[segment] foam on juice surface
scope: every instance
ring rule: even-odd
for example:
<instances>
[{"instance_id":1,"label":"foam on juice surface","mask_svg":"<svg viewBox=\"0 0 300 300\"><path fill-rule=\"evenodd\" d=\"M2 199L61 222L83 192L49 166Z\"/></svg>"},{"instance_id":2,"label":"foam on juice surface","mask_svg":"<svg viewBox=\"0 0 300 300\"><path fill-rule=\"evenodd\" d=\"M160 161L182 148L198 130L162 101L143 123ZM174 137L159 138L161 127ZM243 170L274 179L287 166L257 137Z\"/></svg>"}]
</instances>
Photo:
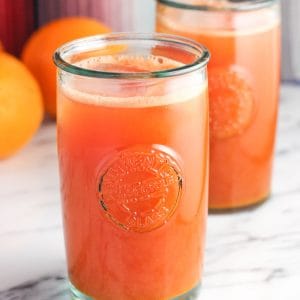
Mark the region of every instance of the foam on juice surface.
<instances>
[{"instance_id":1,"label":"foam on juice surface","mask_svg":"<svg viewBox=\"0 0 300 300\"><path fill-rule=\"evenodd\" d=\"M242 13L238 12L227 12L227 13L216 11L209 14L205 11L190 11L182 12L179 10L175 10L167 16L162 14L159 20L163 27L168 28L184 35L190 33L197 35L233 36L246 35L258 35L256 34L267 32L280 25L280 19L273 10L268 9L264 9L261 11L247 11ZM200 4L198 3L190 3L193 4Z\"/></svg>"},{"instance_id":2,"label":"foam on juice surface","mask_svg":"<svg viewBox=\"0 0 300 300\"><path fill-rule=\"evenodd\" d=\"M159 106L188 101L200 96L204 92L207 87L207 83L206 79L202 79L198 71L180 76L168 78L125 79L79 77L75 75L70 75L62 84L62 92L71 100L89 104L117 107L146 107ZM180 67L184 64L166 57L150 55L146 57L142 56L128 56L124 55L116 56L108 56L89 57L74 64L81 68L105 72L128 73L141 73L166 70Z\"/></svg>"},{"instance_id":3,"label":"foam on juice surface","mask_svg":"<svg viewBox=\"0 0 300 300\"><path fill-rule=\"evenodd\" d=\"M143 72L147 72L160 71L169 69L176 68L183 66L183 64L181 63L164 57L151 55L147 56L134 56L124 55L114 56L109 55L105 56L101 56L88 58L74 64L82 68L100 71L113 72L127 73L136 72L136 73Z\"/></svg>"}]
</instances>

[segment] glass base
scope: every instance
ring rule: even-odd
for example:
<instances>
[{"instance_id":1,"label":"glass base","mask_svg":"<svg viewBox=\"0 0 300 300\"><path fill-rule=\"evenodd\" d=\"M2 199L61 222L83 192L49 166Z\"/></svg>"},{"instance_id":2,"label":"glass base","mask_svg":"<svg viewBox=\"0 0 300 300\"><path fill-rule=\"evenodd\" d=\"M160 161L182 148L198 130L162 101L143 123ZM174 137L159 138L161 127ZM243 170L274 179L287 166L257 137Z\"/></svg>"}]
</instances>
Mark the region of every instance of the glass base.
<instances>
[{"instance_id":1,"label":"glass base","mask_svg":"<svg viewBox=\"0 0 300 300\"><path fill-rule=\"evenodd\" d=\"M270 197L270 195L268 195L253 203L235 207L217 208L209 208L209 214L217 214L232 213L244 211L249 211L254 210L261 206L265 204L265 203Z\"/></svg>"},{"instance_id":2,"label":"glass base","mask_svg":"<svg viewBox=\"0 0 300 300\"><path fill-rule=\"evenodd\" d=\"M192 289L185 293L175 297L170 300L196 300L200 297L199 296L201 289L201 283L200 283Z\"/></svg>"},{"instance_id":3,"label":"glass base","mask_svg":"<svg viewBox=\"0 0 300 300\"><path fill-rule=\"evenodd\" d=\"M86 295L81 292L69 281L69 287L70 295L72 300L92 300L94 299Z\"/></svg>"},{"instance_id":4,"label":"glass base","mask_svg":"<svg viewBox=\"0 0 300 300\"><path fill-rule=\"evenodd\" d=\"M201 284L200 282L197 286L185 293L174 298L168 299L171 300L196 300L198 297L200 293L201 288ZM73 284L69 282L69 286L71 297L72 300L101 300L99 299L95 299L88 296L79 291ZM156 299L154 300L158 300L160 299ZM160 300L164 300L166 299L162 299Z\"/></svg>"}]
</instances>

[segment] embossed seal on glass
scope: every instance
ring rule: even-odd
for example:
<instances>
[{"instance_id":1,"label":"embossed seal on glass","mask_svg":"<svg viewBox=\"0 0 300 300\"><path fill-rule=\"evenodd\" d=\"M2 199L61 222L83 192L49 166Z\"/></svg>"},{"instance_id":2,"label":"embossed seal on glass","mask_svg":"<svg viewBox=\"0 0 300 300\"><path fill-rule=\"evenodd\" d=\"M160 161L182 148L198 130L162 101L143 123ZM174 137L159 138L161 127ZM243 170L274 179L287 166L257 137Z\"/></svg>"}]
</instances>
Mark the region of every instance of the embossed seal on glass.
<instances>
[{"instance_id":1,"label":"embossed seal on glass","mask_svg":"<svg viewBox=\"0 0 300 300\"><path fill-rule=\"evenodd\" d=\"M244 132L251 124L254 117L255 109L254 93L249 82L249 75L247 71L237 66L232 66L229 68L212 68L209 72L209 81L210 117L210 133L212 137L221 139L233 137Z\"/></svg>"},{"instance_id":2,"label":"embossed seal on glass","mask_svg":"<svg viewBox=\"0 0 300 300\"><path fill-rule=\"evenodd\" d=\"M182 192L182 173L172 151L165 151L169 148L156 146L151 147L145 146L140 146L123 150L109 160L101 170L98 179L98 195L100 203L104 213L111 221L127 230L139 232L143 232L150 231L163 225L168 221L175 211Z\"/></svg>"}]
</instances>

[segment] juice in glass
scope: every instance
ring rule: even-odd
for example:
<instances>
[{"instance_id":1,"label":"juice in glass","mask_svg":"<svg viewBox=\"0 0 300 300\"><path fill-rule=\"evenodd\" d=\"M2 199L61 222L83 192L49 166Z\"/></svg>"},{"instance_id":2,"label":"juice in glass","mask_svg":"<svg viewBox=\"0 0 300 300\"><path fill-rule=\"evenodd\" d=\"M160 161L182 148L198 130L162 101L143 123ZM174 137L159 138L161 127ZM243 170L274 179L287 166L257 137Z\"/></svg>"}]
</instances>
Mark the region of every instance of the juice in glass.
<instances>
[{"instance_id":1,"label":"juice in glass","mask_svg":"<svg viewBox=\"0 0 300 300\"><path fill-rule=\"evenodd\" d=\"M116 300L148 300L171 299L180 296L188 298L197 294L201 283L207 206L208 160L208 129L209 125L206 68L209 55L206 49L199 44L188 39L166 35L120 34L112 34L105 36L97 36L74 41L57 50L55 60L58 67L58 147L67 262L72 295L77 299ZM182 59L172 59L164 55L174 48L181 54Z\"/></svg>"},{"instance_id":2,"label":"juice in glass","mask_svg":"<svg viewBox=\"0 0 300 300\"><path fill-rule=\"evenodd\" d=\"M181 35L191 38L202 43L208 47L212 56L208 69L210 109L210 155L209 208L213 210L233 209L244 207L262 202L270 194L270 187L278 104L280 63L280 29L279 2L275 0L241 1L202 1L198 0L182 1L157 0L157 31Z\"/></svg>"}]
</instances>

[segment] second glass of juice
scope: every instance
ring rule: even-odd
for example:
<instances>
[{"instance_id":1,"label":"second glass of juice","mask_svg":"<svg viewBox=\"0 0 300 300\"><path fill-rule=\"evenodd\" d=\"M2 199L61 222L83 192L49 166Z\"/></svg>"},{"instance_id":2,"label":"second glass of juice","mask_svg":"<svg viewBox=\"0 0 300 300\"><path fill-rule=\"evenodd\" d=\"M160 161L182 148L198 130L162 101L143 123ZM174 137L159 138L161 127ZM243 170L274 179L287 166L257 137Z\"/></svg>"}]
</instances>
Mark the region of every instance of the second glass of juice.
<instances>
[{"instance_id":1,"label":"second glass of juice","mask_svg":"<svg viewBox=\"0 0 300 300\"><path fill-rule=\"evenodd\" d=\"M210 162L209 207L213 210L236 209L259 203L268 197L270 190L271 177L279 92L280 56L280 13L279 0L259 0L255 1L235 0L212 0L208 1L198 0L157 0L157 31L176 34L192 38L206 45L213 55L208 68L210 112Z\"/></svg>"},{"instance_id":2,"label":"second glass of juice","mask_svg":"<svg viewBox=\"0 0 300 300\"><path fill-rule=\"evenodd\" d=\"M187 39L168 35L112 34L105 36L97 36L74 41L61 47L55 54L55 62L58 67L58 112L57 117L58 145L66 250L71 293L75 299L117 300L158 300L182 297L189 299L197 294L201 283L207 206L208 158L208 104L206 66L209 56L207 50L199 44ZM177 59L167 57L170 52L179 54Z\"/></svg>"}]
</instances>

